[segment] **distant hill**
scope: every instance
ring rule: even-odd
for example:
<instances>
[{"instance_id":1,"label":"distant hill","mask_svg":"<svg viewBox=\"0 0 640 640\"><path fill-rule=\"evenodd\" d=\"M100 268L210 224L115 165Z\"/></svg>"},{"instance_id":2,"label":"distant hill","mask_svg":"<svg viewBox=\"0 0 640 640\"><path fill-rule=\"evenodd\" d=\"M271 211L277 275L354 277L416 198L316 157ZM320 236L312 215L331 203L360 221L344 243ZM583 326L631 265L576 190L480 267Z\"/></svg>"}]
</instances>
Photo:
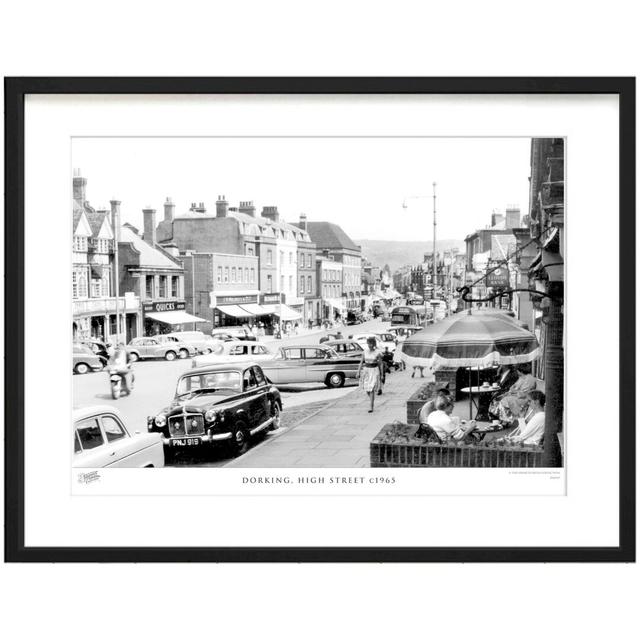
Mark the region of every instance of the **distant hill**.
<instances>
[{"instance_id":1,"label":"distant hill","mask_svg":"<svg viewBox=\"0 0 640 640\"><path fill-rule=\"evenodd\" d=\"M387 263L393 272L404 264L415 264L422 262L424 253L432 251L432 242L368 240L364 239L353 241L362 247L362 255L374 265L382 268ZM465 245L464 241L446 239L440 240L436 239L437 252L457 247L460 251L465 252Z\"/></svg>"}]
</instances>

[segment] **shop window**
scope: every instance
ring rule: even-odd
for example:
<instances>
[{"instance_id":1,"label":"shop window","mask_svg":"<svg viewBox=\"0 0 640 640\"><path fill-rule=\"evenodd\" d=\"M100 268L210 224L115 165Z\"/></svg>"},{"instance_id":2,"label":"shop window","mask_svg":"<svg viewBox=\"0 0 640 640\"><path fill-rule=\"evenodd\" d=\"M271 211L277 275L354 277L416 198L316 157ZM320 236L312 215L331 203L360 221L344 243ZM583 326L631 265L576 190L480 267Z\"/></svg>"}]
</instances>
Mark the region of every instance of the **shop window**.
<instances>
[{"instance_id":1,"label":"shop window","mask_svg":"<svg viewBox=\"0 0 640 640\"><path fill-rule=\"evenodd\" d=\"M222 268L223 267L219 266L217 268L217 283L222 283Z\"/></svg>"},{"instance_id":2,"label":"shop window","mask_svg":"<svg viewBox=\"0 0 640 640\"><path fill-rule=\"evenodd\" d=\"M145 291L145 295L148 300L154 297L154 276L147 275L146 278Z\"/></svg>"}]
</instances>

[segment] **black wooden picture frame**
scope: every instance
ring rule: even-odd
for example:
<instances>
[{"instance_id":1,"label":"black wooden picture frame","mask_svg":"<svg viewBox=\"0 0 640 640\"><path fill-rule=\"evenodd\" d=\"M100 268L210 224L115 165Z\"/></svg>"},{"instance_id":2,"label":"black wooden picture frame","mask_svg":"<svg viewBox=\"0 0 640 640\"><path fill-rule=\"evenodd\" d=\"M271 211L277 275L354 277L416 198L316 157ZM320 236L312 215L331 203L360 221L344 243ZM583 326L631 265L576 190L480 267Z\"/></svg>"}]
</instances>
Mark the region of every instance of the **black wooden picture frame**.
<instances>
[{"instance_id":1,"label":"black wooden picture frame","mask_svg":"<svg viewBox=\"0 0 640 640\"><path fill-rule=\"evenodd\" d=\"M5 79L5 558L9 562L628 562L635 561L635 152L635 78L610 77L458 77L454 78L364 77L253 77L221 78L158 77L33 77ZM215 547L25 547L24 348L25 344L24 317L25 290L23 268L25 253L24 213L25 137L24 105L27 94L454 94L616 94L619 99L619 143L620 243L619 266L620 310L620 362L619 545L610 547L448 547Z\"/></svg>"}]
</instances>

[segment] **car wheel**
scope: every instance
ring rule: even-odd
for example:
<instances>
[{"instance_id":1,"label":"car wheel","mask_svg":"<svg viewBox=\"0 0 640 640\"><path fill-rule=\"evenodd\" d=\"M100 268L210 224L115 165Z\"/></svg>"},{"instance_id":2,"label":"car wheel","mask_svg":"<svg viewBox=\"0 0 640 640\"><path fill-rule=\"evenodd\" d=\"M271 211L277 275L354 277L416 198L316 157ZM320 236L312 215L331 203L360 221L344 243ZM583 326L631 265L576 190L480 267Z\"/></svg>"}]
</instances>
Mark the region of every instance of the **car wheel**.
<instances>
[{"instance_id":1,"label":"car wheel","mask_svg":"<svg viewBox=\"0 0 640 640\"><path fill-rule=\"evenodd\" d=\"M247 451L249 447L249 433L244 423L238 422L234 427L232 439L232 452L235 457L241 455Z\"/></svg>"},{"instance_id":2,"label":"car wheel","mask_svg":"<svg viewBox=\"0 0 640 640\"><path fill-rule=\"evenodd\" d=\"M131 362L135 362L139 360L139 356L137 353L133 352L129 354L129 357Z\"/></svg>"},{"instance_id":3,"label":"car wheel","mask_svg":"<svg viewBox=\"0 0 640 640\"><path fill-rule=\"evenodd\" d=\"M176 353L173 351L167 351L165 355L165 359L168 361L172 361L176 359Z\"/></svg>"},{"instance_id":4,"label":"car wheel","mask_svg":"<svg viewBox=\"0 0 640 640\"><path fill-rule=\"evenodd\" d=\"M274 401L271 407L271 412L272 422L270 426L270 430L278 430L281 426L281 410L279 404Z\"/></svg>"},{"instance_id":5,"label":"car wheel","mask_svg":"<svg viewBox=\"0 0 640 640\"><path fill-rule=\"evenodd\" d=\"M328 375L325 381L326 386L330 388L338 388L343 386L345 382L345 377L343 373L337 372L333 372Z\"/></svg>"},{"instance_id":6,"label":"car wheel","mask_svg":"<svg viewBox=\"0 0 640 640\"><path fill-rule=\"evenodd\" d=\"M85 374L89 372L90 368L86 363L78 363L74 368L75 373L80 374Z\"/></svg>"},{"instance_id":7,"label":"car wheel","mask_svg":"<svg viewBox=\"0 0 640 640\"><path fill-rule=\"evenodd\" d=\"M180 359L184 359L188 357L189 355L189 353L187 349L180 349L179 351L179 355Z\"/></svg>"}]
</instances>

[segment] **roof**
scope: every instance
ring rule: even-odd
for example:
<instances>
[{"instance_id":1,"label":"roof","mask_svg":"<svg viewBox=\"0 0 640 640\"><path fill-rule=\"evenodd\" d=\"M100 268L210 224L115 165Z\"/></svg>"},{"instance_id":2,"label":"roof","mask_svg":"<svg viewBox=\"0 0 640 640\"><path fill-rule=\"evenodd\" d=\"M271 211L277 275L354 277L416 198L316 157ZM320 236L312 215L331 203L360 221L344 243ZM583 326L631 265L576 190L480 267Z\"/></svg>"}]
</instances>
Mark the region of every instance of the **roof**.
<instances>
[{"instance_id":1,"label":"roof","mask_svg":"<svg viewBox=\"0 0 640 640\"><path fill-rule=\"evenodd\" d=\"M356 251L360 251L360 249L343 230L340 226L334 223L326 222L307 222L307 230L311 239L319 249L346 249Z\"/></svg>"},{"instance_id":2,"label":"roof","mask_svg":"<svg viewBox=\"0 0 640 640\"><path fill-rule=\"evenodd\" d=\"M304 230L295 225L290 224L284 221L275 222L270 219L259 216L251 216L251 215L235 211L228 211L228 217L233 217L239 221L248 224L253 224L279 229L283 229L291 232L298 236L302 234L302 241L309 242L313 240L307 237L308 235Z\"/></svg>"},{"instance_id":3,"label":"roof","mask_svg":"<svg viewBox=\"0 0 640 640\"><path fill-rule=\"evenodd\" d=\"M90 405L92 406L77 407L73 409L73 418L74 422L94 415L106 413L107 414L113 414L121 416L120 412L112 406L108 405Z\"/></svg>"},{"instance_id":4,"label":"roof","mask_svg":"<svg viewBox=\"0 0 640 640\"><path fill-rule=\"evenodd\" d=\"M153 247L146 242L138 235L134 232L132 228L125 224L121 226L120 242L132 244L134 249L140 254L139 262L139 266L150 267L155 267L164 269L183 270L183 267L176 262L158 247Z\"/></svg>"},{"instance_id":5,"label":"roof","mask_svg":"<svg viewBox=\"0 0 640 640\"><path fill-rule=\"evenodd\" d=\"M109 213L108 211L97 211L89 207L85 208L85 209L88 220L92 230L93 236L96 237L99 235L100 231L105 220L108 217Z\"/></svg>"}]
</instances>

